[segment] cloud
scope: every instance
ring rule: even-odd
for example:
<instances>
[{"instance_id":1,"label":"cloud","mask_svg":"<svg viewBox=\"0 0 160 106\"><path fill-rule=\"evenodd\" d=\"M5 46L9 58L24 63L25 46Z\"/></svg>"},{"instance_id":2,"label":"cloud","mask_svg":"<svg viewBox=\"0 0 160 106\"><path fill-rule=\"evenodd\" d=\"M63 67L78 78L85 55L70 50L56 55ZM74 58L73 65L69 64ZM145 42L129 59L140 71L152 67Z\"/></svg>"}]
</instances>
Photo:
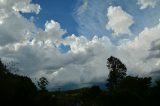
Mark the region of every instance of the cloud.
<instances>
[{"instance_id":1,"label":"cloud","mask_svg":"<svg viewBox=\"0 0 160 106\"><path fill-rule=\"evenodd\" d=\"M88 4L88 0L83 0L83 4L78 8L76 12L77 12L77 15L81 15L82 14L87 10Z\"/></svg>"},{"instance_id":2,"label":"cloud","mask_svg":"<svg viewBox=\"0 0 160 106\"><path fill-rule=\"evenodd\" d=\"M160 3L160 0L138 0L137 4L140 5L140 9L144 9L149 7L153 8L158 4Z\"/></svg>"},{"instance_id":3,"label":"cloud","mask_svg":"<svg viewBox=\"0 0 160 106\"><path fill-rule=\"evenodd\" d=\"M52 39L61 39L62 35L63 35L67 32L65 30L61 29L61 27L59 23L54 21L54 20L49 21L51 22L47 21L45 24L45 33L46 31L47 35L50 35L46 38L50 37L48 38Z\"/></svg>"},{"instance_id":4,"label":"cloud","mask_svg":"<svg viewBox=\"0 0 160 106\"><path fill-rule=\"evenodd\" d=\"M153 27L149 28L146 27L143 31L139 33L139 35L135 37L133 41L130 41L126 43L120 45L119 47L120 51L120 55L123 56L122 59L123 60L124 58L125 63L129 64L127 65L129 70L133 70L130 72L134 71L134 73L138 73L142 75L148 74L156 69L158 69L159 65L157 65L158 60L159 61L158 57L157 59L150 58L150 60L148 57L151 52L151 50L150 52L152 42L160 38L159 34L160 29L159 24L158 24Z\"/></svg>"},{"instance_id":5,"label":"cloud","mask_svg":"<svg viewBox=\"0 0 160 106\"><path fill-rule=\"evenodd\" d=\"M127 66L128 70L128 74L139 75L143 76L149 74L153 71L159 69L160 65L159 58L147 58L155 51L159 51L159 43L160 35L159 37L160 29L159 24L152 27L148 28L147 27L132 40L130 40L123 42L118 46L111 42L110 38L106 36L99 37L98 35L93 37L89 39L85 35L83 36L71 35L65 38L62 38L63 34L65 34L67 30L62 29L60 23L53 20L46 22L44 26L44 30L35 26L35 24L24 17L17 11L11 8L15 3L11 1L6 2L2 0L0 5L6 5L1 7L1 13L2 15L0 19L1 24L0 25L0 56L3 60L8 61L14 61L17 65L20 70L17 74L27 75L33 79L31 80L37 79L42 76L47 77L50 83L49 88L51 89L55 87L62 87L65 85L76 85L76 87L88 86L93 84L93 82L96 83L105 82L109 72L106 66L106 59L112 55L118 57ZM60 44L67 45L71 48L65 53L60 53L59 48ZM123 14L123 17L129 16L123 10L119 7L111 7L116 9L120 9L122 10L115 10ZM101 18L102 13L99 13L98 20L102 19ZM93 12L89 15L93 16ZM80 15L86 14L85 12ZM87 19L83 22L90 19L89 18ZM89 23L93 21L92 19ZM89 28L88 26L84 28ZM23 0L24 2L27 0ZM104 25L105 30L105 22ZM96 27L97 23L94 27ZM151 56L154 57L154 55Z\"/></svg>"},{"instance_id":6,"label":"cloud","mask_svg":"<svg viewBox=\"0 0 160 106\"><path fill-rule=\"evenodd\" d=\"M13 7L11 8L15 10L14 11L26 13L36 12L34 13L38 14L39 13L41 8L40 7L38 4L31 4L31 0L22 0L24 1L20 0L17 0Z\"/></svg>"},{"instance_id":7,"label":"cloud","mask_svg":"<svg viewBox=\"0 0 160 106\"><path fill-rule=\"evenodd\" d=\"M1 0L0 3L0 36L0 45L6 45L10 43L13 43L23 41L29 38L28 34L29 36L28 32L29 33L36 31L35 32L38 30L34 24L25 18L19 13L21 12L26 13L30 12L34 12L38 13L40 10L40 6L36 4L32 4L30 0L12 0ZM19 3L26 4L22 6L23 8L18 7L20 8L19 9L14 6L18 5L16 4Z\"/></svg>"},{"instance_id":8,"label":"cloud","mask_svg":"<svg viewBox=\"0 0 160 106\"><path fill-rule=\"evenodd\" d=\"M40 9L40 5L36 4L33 4L32 5L31 0L13 0L15 1L11 0L0 0L0 4L1 8L6 9L6 10L12 12L10 11L14 12L12 11L26 13L34 12L38 14L39 13L41 8Z\"/></svg>"},{"instance_id":9,"label":"cloud","mask_svg":"<svg viewBox=\"0 0 160 106\"><path fill-rule=\"evenodd\" d=\"M76 8L75 7L74 16L76 23L77 21L78 26L77 28L79 36L80 35L85 35L86 37L91 39L94 35L96 35L102 37L104 35L106 35L107 31L105 27L106 23L106 18L105 13L106 15L107 5L108 5L107 2L109 1L103 0L99 1L95 0L78 0L78 4Z\"/></svg>"},{"instance_id":10,"label":"cloud","mask_svg":"<svg viewBox=\"0 0 160 106\"><path fill-rule=\"evenodd\" d=\"M12 13L8 15L8 17L2 20L1 19L2 24L0 24L0 45L6 45L10 43L13 43L23 41L27 39L29 38L27 37L31 36L27 34L30 33L34 31L36 31L37 27L36 29L35 25L23 17L21 16L17 16L16 14Z\"/></svg>"},{"instance_id":11,"label":"cloud","mask_svg":"<svg viewBox=\"0 0 160 106\"><path fill-rule=\"evenodd\" d=\"M158 35L160 30L159 29L159 24L151 28L145 28L136 38L131 41L125 42L118 46L116 46L112 43L108 37L99 37L95 36L90 40L88 39L84 36L77 37L74 35L70 36L63 41L64 44L70 45L71 50L67 53L71 53L72 55L76 54L77 59L76 60L80 60L82 59L83 61L76 62L75 60L68 64L61 69L61 71L56 71L56 75L54 74L55 75L53 81L55 81L56 79L60 80L56 82L71 83L77 83L82 86L84 82L89 84L92 82L104 82L107 77L109 71L108 70L105 65L106 65L106 59L112 55L118 57L127 66L129 75L142 76L150 76L150 73L154 71L155 70L159 69L160 64L156 64L159 62L159 58L155 59L148 59L148 57L150 53L151 43L156 40L160 38ZM63 75L66 76L66 80L64 76L63 79L62 79L58 76L63 76ZM70 75L74 75L77 77L73 77L73 79L69 77Z\"/></svg>"},{"instance_id":12,"label":"cloud","mask_svg":"<svg viewBox=\"0 0 160 106\"><path fill-rule=\"evenodd\" d=\"M123 10L122 9L120 6L114 7L116 6L110 6L108 9L107 18L108 16L108 22L106 26L106 27L108 30L112 30L113 31L113 35L118 36L120 36L122 34L127 34L131 35L131 33L130 26L134 23L133 18L132 16Z\"/></svg>"},{"instance_id":13,"label":"cloud","mask_svg":"<svg viewBox=\"0 0 160 106\"><path fill-rule=\"evenodd\" d=\"M51 43L46 41L46 42L37 39L38 41L35 39L31 41L27 41L13 44L1 48L0 56L6 59L11 59L15 61L18 65L21 71L18 73L30 76L34 81L34 78L38 78L44 75L48 79L50 83L49 88L51 89L58 86L59 87L69 84L75 84L76 87L89 86L93 82L97 83L105 81L109 72L106 66L106 59L112 55L118 57L127 66L128 70L128 74L144 76L149 74L155 69L156 69L160 66L156 64L158 61L158 59L149 59L151 60L146 59L150 52L149 50L152 42L160 37L156 35L159 33L159 29L158 24L152 28L147 28L142 31L133 41L129 41L118 46L116 46L111 42L109 38L105 36L101 37L94 37L90 40L83 36L78 37L74 35L69 36L65 39L61 39L61 42L65 45L69 45L71 49L67 53L63 54L55 47Z\"/></svg>"},{"instance_id":14,"label":"cloud","mask_svg":"<svg viewBox=\"0 0 160 106\"><path fill-rule=\"evenodd\" d=\"M41 29L36 31L38 32L34 33L35 36L32 38L36 38L36 40L39 40L45 42L51 42L49 43L56 45L54 46L59 46L61 42L62 37L66 32L66 30L62 29L59 23L53 20L49 20L51 21L46 21L45 25L45 29L43 30Z\"/></svg>"},{"instance_id":15,"label":"cloud","mask_svg":"<svg viewBox=\"0 0 160 106\"><path fill-rule=\"evenodd\" d=\"M160 39L158 39L154 41L151 43L151 49L149 50L159 50L160 48Z\"/></svg>"},{"instance_id":16,"label":"cloud","mask_svg":"<svg viewBox=\"0 0 160 106\"><path fill-rule=\"evenodd\" d=\"M150 52L151 50L149 57L150 58L160 58L160 39L158 39L156 40L151 43L151 47ZM156 63L159 64L160 64L160 60L159 62Z\"/></svg>"},{"instance_id":17,"label":"cloud","mask_svg":"<svg viewBox=\"0 0 160 106\"><path fill-rule=\"evenodd\" d=\"M59 52L53 52L57 50L55 47L53 50L52 46L43 50L42 48L43 46L35 50L36 51L41 51L36 54L36 55L40 55L41 53L46 52L40 56L37 59L38 62L34 62L40 64L33 70L37 70L35 74L33 74L37 77L42 76L46 76L52 84L50 86L51 88L55 86L62 86L70 83L79 85L79 87L83 87L84 83L90 84L92 82L101 82L105 81L106 78L109 71L107 69L105 65L106 63L106 59L112 55L118 57L127 66L128 70L128 74L131 75L148 76L151 72L159 67L159 65L157 65L158 59L147 59L147 58L150 53L149 48L150 50L151 43L160 37L156 35L159 33L159 25L157 25L152 28L145 28L133 41L129 41L118 46L114 46L114 44L110 42L109 38L107 37L102 37L100 38L96 36L92 38L94 39L89 40L84 36L82 36L78 37L74 35L70 36L65 39L64 39L63 43L67 45L70 45L71 50L66 53L67 54L62 54ZM43 58L45 53L47 57L49 58L47 59ZM43 63L44 60L46 63L42 65L41 62ZM39 58L41 57L42 60L40 62ZM35 67L36 65L32 63ZM74 76L75 77L70 77L70 76ZM37 46L34 47L37 48Z\"/></svg>"},{"instance_id":18,"label":"cloud","mask_svg":"<svg viewBox=\"0 0 160 106\"><path fill-rule=\"evenodd\" d=\"M150 73L150 74L154 81L156 81L160 80L160 70L158 70L160 69L156 70Z\"/></svg>"}]
</instances>

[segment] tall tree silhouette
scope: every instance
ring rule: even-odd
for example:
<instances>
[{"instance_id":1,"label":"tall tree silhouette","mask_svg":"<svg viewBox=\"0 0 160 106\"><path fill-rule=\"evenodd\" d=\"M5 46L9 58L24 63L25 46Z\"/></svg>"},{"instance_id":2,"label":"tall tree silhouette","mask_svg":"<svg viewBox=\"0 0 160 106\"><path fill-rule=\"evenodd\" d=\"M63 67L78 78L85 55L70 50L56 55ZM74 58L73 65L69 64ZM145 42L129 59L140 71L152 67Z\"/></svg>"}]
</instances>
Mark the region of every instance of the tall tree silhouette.
<instances>
[{"instance_id":1,"label":"tall tree silhouette","mask_svg":"<svg viewBox=\"0 0 160 106\"><path fill-rule=\"evenodd\" d=\"M38 82L38 85L41 90L46 90L46 86L48 85L48 81L47 78L43 77L41 77Z\"/></svg>"},{"instance_id":2,"label":"tall tree silhouette","mask_svg":"<svg viewBox=\"0 0 160 106\"><path fill-rule=\"evenodd\" d=\"M113 89L117 87L117 86L120 82L121 80L125 78L127 69L126 67L118 58L111 56L111 57L107 59L107 65L106 65L108 68L110 72L108 76L107 82L107 86L109 89Z\"/></svg>"}]
</instances>

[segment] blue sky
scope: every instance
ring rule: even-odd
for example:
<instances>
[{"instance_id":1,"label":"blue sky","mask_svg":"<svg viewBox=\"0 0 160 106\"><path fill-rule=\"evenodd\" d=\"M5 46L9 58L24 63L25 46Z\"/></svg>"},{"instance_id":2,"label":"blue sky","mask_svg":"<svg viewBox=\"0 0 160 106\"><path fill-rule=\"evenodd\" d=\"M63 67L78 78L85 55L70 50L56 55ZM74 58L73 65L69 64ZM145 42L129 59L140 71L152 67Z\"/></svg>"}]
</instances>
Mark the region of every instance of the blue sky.
<instances>
[{"instance_id":1,"label":"blue sky","mask_svg":"<svg viewBox=\"0 0 160 106\"><path fill-rule=\"evenodd\" d=\"M157 78L152 74L160 70L160 21L160 0L14 0L0 0L0 58L5 62L14 62L20 70L18 74L29 76L35 83L38 78L43 76L47 78L50 83L48 87L50 89L56 88L58 86L69 88L76 88L90 86L94 84L103 84L108 76L109 71L106 66L106 59L112 55L120 59L128 68L127 72L129 75L142 76L151 76Z\"/></svg>"},{"instance_id":2,"label":"blue sky","mask_svg":"<svg viewBox=\"0 0 160 106\"><path fill-rule=\"evenodd\" d=\"M52 19L60 23L62 28L67 30L67 33L63 36L68 36L72 34L74 34L77 36L81 35L85 35L86 37L91 38L95 35L100 36L109 36L113 42L115 42L116 45L119 40L119 37L115 38L112 37L112 31L105 28L107 21L108 21L106 16L107 10L108 7L112 5L113 6L121 6L121 8L129 14L133 16L134 24L130 27L134 34L136 35L142 31L146 26L151 27L157 24L160 15L159 14L160 7L158 5L154 8L147 8L142 10L138 8L141 6L137 5L137 0L120 0L122 1L114 0L100 0L102 1L90 0L88 2L88 8L87 8L85 13L80 15L77 15L77 11L80 6L87 0L59 0L52 0L46 1L36 0L31 1L40 5L42 9L38 15L34 14L25 14L23 15L29 18L32 16L35 18L34 23L39 27L44 29L44 25L47 20L51 20ZM125 37L125 35L120 37L120 39L123 38L128 38L127 34ZM98 16L94 16L94 14L98 14ZM94 29L93 26L97 26ZM135 37L133 35L132 39ZM85 21L83 23L82 19L83 20Z\"/></svg>"},{"instance_id":3,"label":"blue sky","mask_svg":"<svg viewBox=\"0 0 160 106\"><path fill-rule=\"evenodd\" d=\"M52 19L59 22L60 23L61 23L62 28L67 30L68 34L67 32L68 36L70 34L77 34L77 29L76 31L77 25L77 24L74 19L73 15L74 9L75 11L75 6L77 3L77 1L75 0L49 0L45 1L39 0L34 0L31 2L36 3L38 3L41 7L42 9L38 15L32 14L27 14L23 15L28 17L33 16L35 17L35 24L39 27L44 28L44 23L45 25L46 20L50 20Z\"/></svg>"}]
</instances>

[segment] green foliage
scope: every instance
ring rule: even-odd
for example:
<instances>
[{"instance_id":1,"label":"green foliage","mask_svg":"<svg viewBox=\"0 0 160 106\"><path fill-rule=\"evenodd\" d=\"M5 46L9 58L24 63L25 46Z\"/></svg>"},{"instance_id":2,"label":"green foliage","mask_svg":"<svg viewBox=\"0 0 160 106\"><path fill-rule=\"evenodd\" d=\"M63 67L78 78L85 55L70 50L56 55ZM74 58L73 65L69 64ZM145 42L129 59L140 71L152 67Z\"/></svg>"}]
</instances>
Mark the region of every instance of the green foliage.
<instances>
[{"instance_id":1,"label":"green foliage","mask_svg":"<svg viewBox=\"0 0 160 106\"><path fill-rule=\"evenodd\" d=\"M113 89L116 88L118 84L119 84L121 80L125 78L127 69L126 67L118 58L111 56L111 57L107 59L107 66L110 71L110 73L109 73L107 81L109 82L107 82L107 86L109 89Z\"/></svg>"}]
</instances>

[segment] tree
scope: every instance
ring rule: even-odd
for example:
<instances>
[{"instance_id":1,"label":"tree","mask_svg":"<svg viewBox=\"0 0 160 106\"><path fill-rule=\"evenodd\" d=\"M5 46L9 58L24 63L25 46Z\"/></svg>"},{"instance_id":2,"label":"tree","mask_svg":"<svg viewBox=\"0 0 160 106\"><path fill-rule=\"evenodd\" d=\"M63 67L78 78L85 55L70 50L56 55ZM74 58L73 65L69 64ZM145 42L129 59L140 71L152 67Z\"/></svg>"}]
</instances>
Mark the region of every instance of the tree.
<instances>
[{"instance_id":1,"label":"tree","mask_svg":"<svg viewBox=\"0 0 160 106\"><path fill-rule=\"evenodd\" d=\"M142 94L150 88L151 82L151 77L143 77L145 78L138 77L128 76L122 80L118 86L118 89L121 90L127 90L131 92L135 92L139 94Z\"/></svg>"},{"instance_id":2,"label":"tree","mask_svg":"<svg viewBox=\"0 0 160 106\"><path fill-rule=\"evenodd\" d=\"M41 90L46 90L46 86L48 85L48 81L47 78L43 77L41 77L38 82L38 85Z\"/></svg>"},{"instance_id":3,"label":"tree","mask_svg":"<svg viewBox=\"0 0 160 106\"><path fill-rule=\"evenodd\" d=\"M109 89L113 89L117 87L117 86L120 82L120 81L126 77L126 73L127 69L126 67L118 58L111 56L111 57L107 59L107 65L106 65L108 68L110 72L108 76L107 82L107 86Z\"/></svg>"},{"instance_id":4,"label":"tree","mask_svg":"<svg viewBox=\"0 0 160 106\"><path fill-rule=\"evenodd\" d=\"M2 73L8 73L10 71L6 68L8 67L3 63L1 59L0 60L0 74L1 72L0 76Z\"/></svg>"},{"instance_id":5,"label":"tree","mask_svg":"<svg viewBox=\"0 0 160 106\"><path fill-rule=\"evenodd\" d=\"M37 89L35 85L30 78L26 76L21 76L16 74L10 73L13 72L11 69L9 69L7 65L5 65L0 59L0 96L1 100L0 104L1 106L4 102L6 105L10 105L8 104L12 103L12 105L18 105L16 104L23 105L18 101L20 101L24 104L25 104L29 105L32 101L37 92Z\"/></svg>"}]
</instances>

